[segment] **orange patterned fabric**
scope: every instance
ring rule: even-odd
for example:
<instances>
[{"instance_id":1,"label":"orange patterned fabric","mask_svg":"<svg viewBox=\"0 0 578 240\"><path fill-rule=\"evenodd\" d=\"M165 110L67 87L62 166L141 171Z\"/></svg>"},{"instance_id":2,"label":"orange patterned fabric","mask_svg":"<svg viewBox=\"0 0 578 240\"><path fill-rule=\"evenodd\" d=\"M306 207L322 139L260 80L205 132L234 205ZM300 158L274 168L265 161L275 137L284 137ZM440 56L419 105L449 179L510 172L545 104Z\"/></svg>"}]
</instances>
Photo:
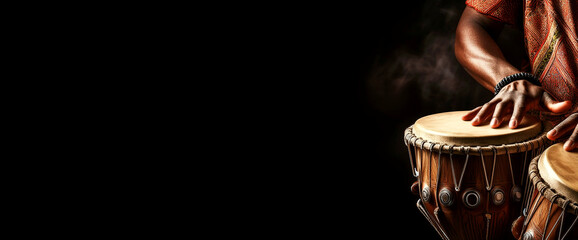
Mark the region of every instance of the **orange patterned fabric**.
<instances>
[{"instance_id":1,"label":"orange patterned fabric","mask_svg":"<svg viewBox=\"0 0 578 240\"><path fill-rule=\"evenodd\" d=\"M467 0L466 4L479 12L496 20L523 28L527 52L531 67L531 72L539 78L545 90L555 97L558 101L569 100L574 103L574 111L578 110L578 39L577 35L578 5L578 0Z\"/></svg>"},{"instance_id":2,"label":"orange patterned fabric","mask_svg":"<svg viewBox=\"0 0 578 240\"><path fill-rule=\"evenodd\" d=\"M517 25L522 12L522 2L513 0L467 0L466 3L469 6L473 8L477 11L486 15L496 20L509 24L513 25Z\"/></svg>"}]
</instances>

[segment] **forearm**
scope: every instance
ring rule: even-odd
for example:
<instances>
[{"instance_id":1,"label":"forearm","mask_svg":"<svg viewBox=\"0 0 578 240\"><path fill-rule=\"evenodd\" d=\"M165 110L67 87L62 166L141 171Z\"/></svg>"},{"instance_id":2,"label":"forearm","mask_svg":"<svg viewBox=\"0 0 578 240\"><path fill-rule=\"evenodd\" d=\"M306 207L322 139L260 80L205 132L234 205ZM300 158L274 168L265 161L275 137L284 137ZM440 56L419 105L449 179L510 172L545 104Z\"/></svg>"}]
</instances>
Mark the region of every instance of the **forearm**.
<instances>
[{"instance_id":1,"label":"forearm","mask_svg":"<svg viewBox=\"0 0 578 240\"><path fill-rule=\"evenodd\" d=\"M484 87L493 92L495 85L502 79L507 76L520 72L520 71L506 60L495 40L502 26L498 23L481 15L473 9L467 7L462 16L458 25L456 33L455 52L457 59L470 75Z\"/></svg>"}]
</instances>

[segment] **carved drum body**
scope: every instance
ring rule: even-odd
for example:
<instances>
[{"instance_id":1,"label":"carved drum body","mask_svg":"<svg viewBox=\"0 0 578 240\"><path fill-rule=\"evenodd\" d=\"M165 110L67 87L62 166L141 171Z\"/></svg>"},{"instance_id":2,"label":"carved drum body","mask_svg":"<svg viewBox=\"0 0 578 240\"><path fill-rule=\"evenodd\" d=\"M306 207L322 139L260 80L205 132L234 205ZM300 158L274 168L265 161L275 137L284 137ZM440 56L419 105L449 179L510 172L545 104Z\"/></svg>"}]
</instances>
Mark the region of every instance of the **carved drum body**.
<instances>
[{"instance_id":1,"label":"carved drum body","mask_svg":"<svg viewBox=\"0 0 578 240\"><path fill-rule=\"evenodd\" d=\"M488 126L471 126L470 122L461 121L461 116L467 112L446 112L427 116L420 119L405 131L405 141L408 148L412 171L417 180L412 189L420 198L417 203L418 208L443 239L513 239L511 232L511 223L520 215L525 193L527 167L531 159L542 151L548 143L540 121L527 116L517 129L510 129L505 126L494 130Z\"/></svg>"}]
</instances>

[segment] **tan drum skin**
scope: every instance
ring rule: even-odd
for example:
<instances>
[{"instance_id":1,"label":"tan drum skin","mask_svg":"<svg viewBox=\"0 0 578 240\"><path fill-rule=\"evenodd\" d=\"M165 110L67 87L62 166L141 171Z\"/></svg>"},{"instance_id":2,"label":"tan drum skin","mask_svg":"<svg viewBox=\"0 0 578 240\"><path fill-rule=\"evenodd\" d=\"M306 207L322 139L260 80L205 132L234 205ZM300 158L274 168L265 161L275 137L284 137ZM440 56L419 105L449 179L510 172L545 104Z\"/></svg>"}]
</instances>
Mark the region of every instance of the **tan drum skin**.
<instances>
[{"instance_id":1,"label":"tan drum skin","mask_svg":"<svg viewBox=\"0 0 578 240\"><path fill-rule=\"evenodd\" d=\"M470 121L464 121L460 118L469 111L455 111L435 114L420 118L415 122L413 130L416 136L435 142L442 142L447 144L451 144L469 146L497 145L515 143L524 141L539 134L542 130L541 122L530 116L524 117L520 125L515 129L510 129L507 124L502 124L499 128L493 129L487 124L479 126L472 126Z\"/></svg>"},{"instance_id":2,"label":"tan drum skin","mask_svg":"<svg viewBox=\"0 0 578 240\"><path fill-rule=\"evenodd\" d=\"M556 191L573 200L578 203L578 150L568 152L563 149L563 143L557 143L545 150L538 162L538 169L542 178L543 178L545 182L549 184L551 188L556 189Z\"/></svg>"}]
</instances>

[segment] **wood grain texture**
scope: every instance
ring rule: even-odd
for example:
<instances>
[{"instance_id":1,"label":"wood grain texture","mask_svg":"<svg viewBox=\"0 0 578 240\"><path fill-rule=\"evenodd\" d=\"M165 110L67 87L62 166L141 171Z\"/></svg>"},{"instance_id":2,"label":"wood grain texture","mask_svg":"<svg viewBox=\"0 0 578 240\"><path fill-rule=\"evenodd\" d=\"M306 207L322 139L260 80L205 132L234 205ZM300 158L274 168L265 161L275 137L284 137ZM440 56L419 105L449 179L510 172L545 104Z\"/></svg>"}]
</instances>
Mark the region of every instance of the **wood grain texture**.
<instances>
[{"instance_id":1,"label":"wood grain texture","mask_svg":"<svg viewBox=\"0 0 578 240\"><path fill-rule=\"evenodd\" d=\"M522 237L529 232L534 236L534 239L540 239L552 232L549 237L543 239L552 240L557 239L561 229L565 232L569 230L570 225L577 216L567 212L564 215L564 225L560 229L560 223L556 224L557 220L560 216L563 210L559 205L554 204L544 197L535 189L530 207L536 205L536 208L533 208L528 215L527 223L526 227L521 235ZM574 226L570 231L568 235L565 239L574 240L578 239L578 226ZM552 208L548 216L550 205Z\"/></svg>"},{"instance_id":2,"label":"wood grain texture","mask_svg":"<svg viewBox=\"0 0 578 240\"><path fill-rule=\"evenodd\" d=\"M438 153L430 154L429 150L423 150L416 148L416 167L420 173L418 177L421 183L421 190L429 186L430 191L429 201L422 201L431 219L435 219L450 239L486 239L486 234L489 239L514 239L511 233L511 224L520 214L521 203L513 200L511 196L511 190L514 185L507 155L497 155L493 183L490 190L486 189L487 184L482 165L482 160L480 156L470 156L459 191L456 191L451 168L449 154L441 154L440 170L438 174ZM517 185L521 187L522 171L524 159L524 153L511 154L514 177ZM480 203L477 207L469 208L464 204L463 195L470 190L476 190L480 195ZM456 182L459 182L460 175L465 162L466 155L452 155L456 177ZM439 202L439 192L444 188L448 188L452 192L454 200L453 205L445 206ZM494 160L492 155L484 155L488 182L492 181L491 173ZM504 202L498 206L493 203L491 194L496 189L503 189ZM434 211L439 208L436 219ZM530 163L528 159L526 164ZM439 175L439 183L437 180Z\"/></svg>"}]
</instances>

